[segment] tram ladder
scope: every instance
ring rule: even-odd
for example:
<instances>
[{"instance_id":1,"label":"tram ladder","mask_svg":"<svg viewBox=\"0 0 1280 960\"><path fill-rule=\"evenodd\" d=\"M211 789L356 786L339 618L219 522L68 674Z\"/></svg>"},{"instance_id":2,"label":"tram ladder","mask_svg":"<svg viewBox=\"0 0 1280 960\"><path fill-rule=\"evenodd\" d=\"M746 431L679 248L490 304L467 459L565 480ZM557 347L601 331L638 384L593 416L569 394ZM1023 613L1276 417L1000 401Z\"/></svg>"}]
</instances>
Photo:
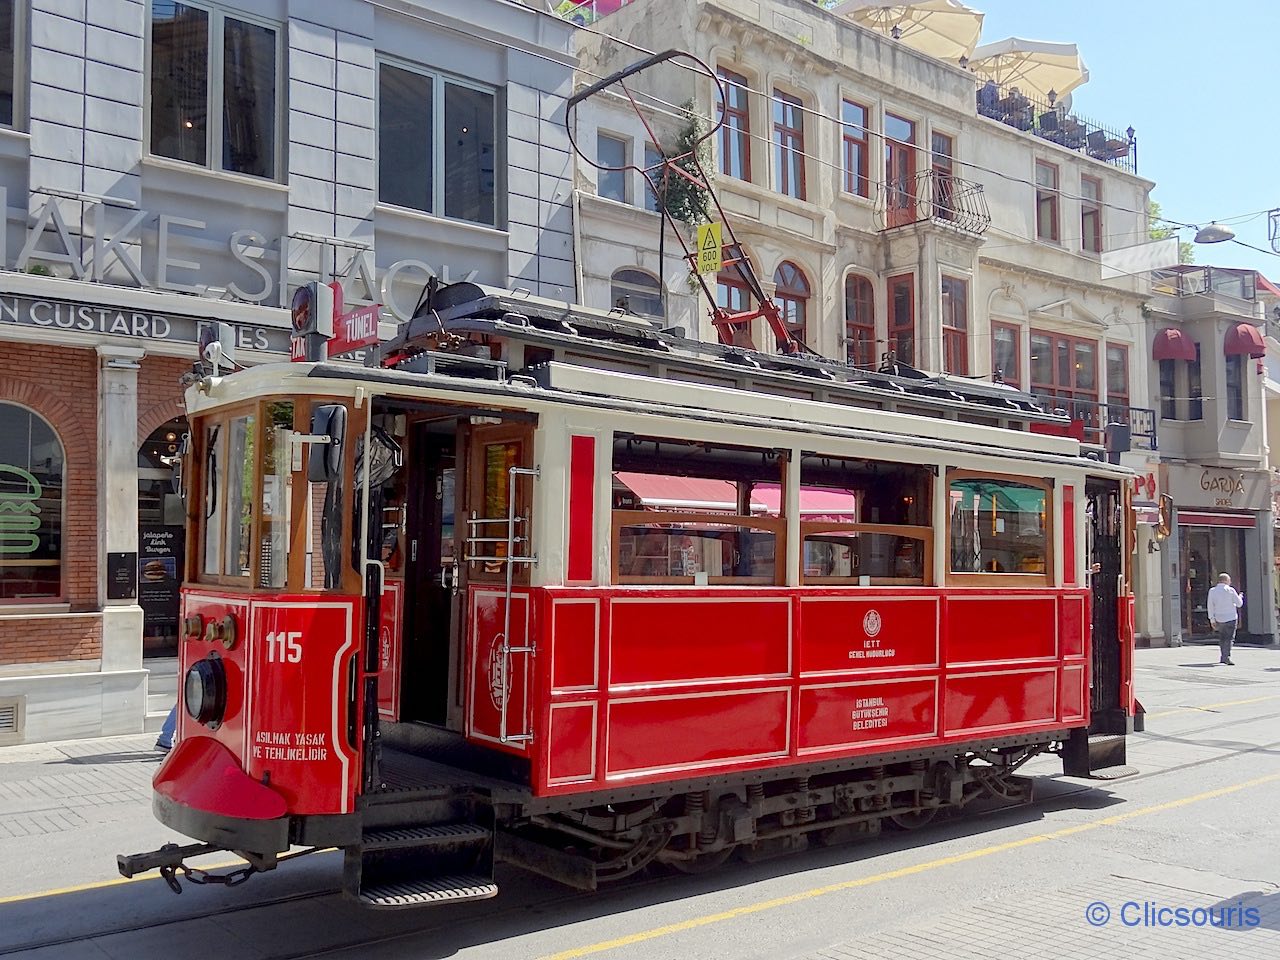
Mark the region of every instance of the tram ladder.
<instances>
[{"instance_id":1,"label":"tram ladder","mask_svg":"<svg viewBox=\"0 0 1280 960\"><path fill-rule=\"evenodd\" d=\"M511 613L515 564L537 564L537 555L530 550L529 516L518 516L516 490L518 477L540 478L540 468L512 466L508 470L507 516L497 518L484 518L473 516L468 520L470 534L465 559L467 563L502 564L505 572L505 587L503 621L499 652L501 659L499 740L503 743L522 743L532 741L528 710L529 657L535 653L535 647L526 634L525 641L515 647L511 643ZM512 658L522 654L522 716L519 732L508 732ZM506 546L503 556L485 556L483 544L500 544ZM496 536L480 535L495 528L504 534ZM516 555L517 547L528 552Z\"/></svg>"}]
</instances>

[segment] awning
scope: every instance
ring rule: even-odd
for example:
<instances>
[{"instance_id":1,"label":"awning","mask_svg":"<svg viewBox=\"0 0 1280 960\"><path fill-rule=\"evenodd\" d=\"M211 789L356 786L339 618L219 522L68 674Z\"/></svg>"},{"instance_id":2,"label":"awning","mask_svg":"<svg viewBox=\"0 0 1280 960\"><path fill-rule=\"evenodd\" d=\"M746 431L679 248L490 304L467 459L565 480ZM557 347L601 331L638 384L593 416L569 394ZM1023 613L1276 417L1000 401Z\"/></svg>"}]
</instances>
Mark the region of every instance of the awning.
<instances>
[{"instance_id":1,"label":"awning","mask_svg":"<svg viewBox=\"0 0 1280 960\"><path fill-rule=\"evenodd\" d=\"M1158 505L1153 503L1142 503L1134 502L1133 506L1135 513L1135 519L1138 524L1145 525L1158 525L1160 521L1159 510Z\"/></svg>"},{"instance_id":2,"label":"awning","mask_svg":"<svg viewBox=\"0 0 1280 960\"><path fill-rule=\"evenodd\" d=\"M802 487L800 491L800 505L801 519L808 521L836 521L857 522L856 497L852 491L827 488ZM780 509L781 487L775 484L757 484L753 490L753 507L762 502L768 513L778 514Z\"/></svg>"},{"instance_id":3,"label":"awning","mask_svg":"<svg viewBox=\"0 0 1280 960\"><path fill-rule=\"evenodd\" d=\"M708 511L737 513L737 499L736 484L722 480L624 472L617 472L613 476L635 494L643 506L669 510Z\"/></svg>"},{"instance_id":4,"label":"awning","mask_svg":"<svg viewBox=\"0 0 1280 960\"><path fill-rule=\"evenodd\" d=\"M1179 509L1177 513L1177 523L1181 526L1208 526L1253 529L1256 525L1256 516L1252 514L1240 514L1199 511L1187 511Z\"/></svg>"},{"instance_id":5,"label":"awning","mask_svg":"<svg viewBox=\"0 0 1280 960\"><path fill-rule=\"evenodd\" d=\"M1184 331L1178 328L1168 328L1158 331L1155 337L1153 347L1153 358L1158 361L1163 360L1177 360L1194 361L1196 357L1196 345Z\"/></svg>"},{"instance_id":6,"label":"awning","mask_svg":"<svg viewBox=\"0 0 1280 960\"><path fill-rule=\"evenodd\" d=\"M1266 350L1261 333L1258 328L1249 323L1240 323L1235 325L1227 331L1224 341L1224 351L1227 356L1247 355L1253 358L1261 358L1266 356Z\"/></svg>"}]
</instances>

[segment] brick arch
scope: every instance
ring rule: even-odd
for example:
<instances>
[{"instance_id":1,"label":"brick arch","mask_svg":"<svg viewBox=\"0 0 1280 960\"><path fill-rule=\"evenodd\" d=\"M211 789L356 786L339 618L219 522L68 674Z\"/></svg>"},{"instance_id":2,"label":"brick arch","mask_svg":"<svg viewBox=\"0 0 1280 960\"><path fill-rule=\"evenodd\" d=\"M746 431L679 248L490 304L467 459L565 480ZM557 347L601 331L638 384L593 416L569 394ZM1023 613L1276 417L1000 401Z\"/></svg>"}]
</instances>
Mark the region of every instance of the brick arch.
<instances>
[{"instance_id":1,"label":"brick arch","mask_svg":"<svg viewBox=\"0 0 1280 960\"><path fill-rule=\"evenodd\" d=\"M144 411L139 411L139 417L137 443L139 448L153 432L169 421L186 414L185 405L181 399L167 399L156 403Z\"/></svg>"},{"instance_id":2,"label":"brick arch","mask_svg":"<svg viewBox=\"0 0 1280 960\"><path fill-rule=\"evenodd\" d=\"M28 408L46 420L53 428L64 448L64 459L68 459L68 450L96 449L96 436L92 436L85 430L81 419L77 417L69 404L52 392L33 382L14 378L7 378L0 382L0 402L10 401Z\"/></svg>"}]
</instances>

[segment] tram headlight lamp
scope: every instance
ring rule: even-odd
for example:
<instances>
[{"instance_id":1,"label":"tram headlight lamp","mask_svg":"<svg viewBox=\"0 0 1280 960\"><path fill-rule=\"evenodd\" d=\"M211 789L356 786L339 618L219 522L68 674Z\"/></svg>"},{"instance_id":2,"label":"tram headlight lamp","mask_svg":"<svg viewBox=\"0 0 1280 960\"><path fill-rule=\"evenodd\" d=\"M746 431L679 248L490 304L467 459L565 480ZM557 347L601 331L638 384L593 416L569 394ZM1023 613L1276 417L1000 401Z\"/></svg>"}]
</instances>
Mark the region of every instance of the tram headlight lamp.
<instances>
[{"instance_id":1,"label":"tram headlight lamp","mask_svg":"<svg viewBox=\"0 0 1280 960\"><path fill-rule=\"evenodd\" d=\"M227 697L227 686L225 665L218 656L210 656L193 664L186 673L183 686L183 698L186 711L192 719L213 729L217 729L224 717Z\"/></svg>"}]
</instances>

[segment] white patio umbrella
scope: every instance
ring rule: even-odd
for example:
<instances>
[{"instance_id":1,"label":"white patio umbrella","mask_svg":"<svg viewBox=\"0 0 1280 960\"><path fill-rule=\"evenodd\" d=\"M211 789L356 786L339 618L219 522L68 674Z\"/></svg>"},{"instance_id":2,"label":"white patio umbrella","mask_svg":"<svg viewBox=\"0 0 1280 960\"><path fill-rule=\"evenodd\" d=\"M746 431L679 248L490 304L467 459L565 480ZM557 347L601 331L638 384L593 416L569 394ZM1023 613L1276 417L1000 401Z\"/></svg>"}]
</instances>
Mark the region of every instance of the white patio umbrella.
<instances>
[{"instance_id":1,"label":"white patio umbrella","mask_svg":"<svg viewBox=\"0 0 1280 960\"><path fill-rule=\"evenodd\" d=\"M845 0L833 8L833 12L864 26L891 36L897 31L896 38L915 49L939 59L954 61L971 56L979 38L984 14L968 7L956 0L919 0L907 3L878 0Z\"/></svg>"},{"instance_id":2,"label":"white patio umbrella","mask_svg":"<svg viewBox=\"0 0 1280 960\"><path fill-rule=\"evenodd\" d=\"M1075 44L1011 38L975 47L968 66L978 75L993 80L1003 88L1018 87L1023 94L1048 102L1051 90L1058 99L1089 80L1089 73Z\"/></svg>"}]
</instances>

